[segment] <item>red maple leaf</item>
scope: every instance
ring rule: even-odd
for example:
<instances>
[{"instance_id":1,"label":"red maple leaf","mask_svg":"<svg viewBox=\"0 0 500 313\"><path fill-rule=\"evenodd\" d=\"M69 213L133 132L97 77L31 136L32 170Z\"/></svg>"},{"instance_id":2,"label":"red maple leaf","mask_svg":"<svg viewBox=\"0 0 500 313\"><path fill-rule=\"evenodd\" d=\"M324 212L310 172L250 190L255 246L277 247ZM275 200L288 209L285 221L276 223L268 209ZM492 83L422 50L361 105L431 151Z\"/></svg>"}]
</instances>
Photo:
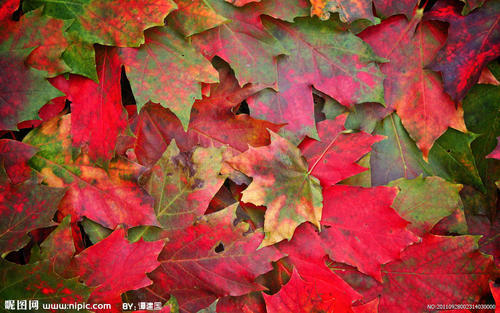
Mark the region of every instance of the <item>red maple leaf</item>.
<instances>
[{"instance_id":1,"label":"red maple leaf","mask_svg":"<svg viewBox=\"0 0 500 313\"><path fill-rule=\"evenodd\" d=\"M500 4L496 1L486 2L484 6L465 16L460 15L460 9L454 1L444 0L438 2L428 14L426 18L449 22L450 26L448 30L448 37L445 45L441 48L432 64L429 64L429 68L442 73L445 89L453 99L459 100L463 98L467 92L478 80L484 67L491 61L500 56Z\"/></svg>"},{"instance_id":2,"label":"red maple leaf","mask_svg":"<svg viewBox=\"0 0 500 313\"><path fill-rule=\"evenodd\" d=\"M106 238L79 254L75 259L77 263L78 273L85 282L87 286L96 287L90 296L89 302L94 303L108 303L113 305L112 312L121 312L121 294L129 290L138 289L152 284L152 282L145 274L154 270L159 264L157 259L160 252L163 247L163 241L149 242L139 241L131 244L125 237L125 230L122 228L116 230Z\"/></svg>"}]
</instances>

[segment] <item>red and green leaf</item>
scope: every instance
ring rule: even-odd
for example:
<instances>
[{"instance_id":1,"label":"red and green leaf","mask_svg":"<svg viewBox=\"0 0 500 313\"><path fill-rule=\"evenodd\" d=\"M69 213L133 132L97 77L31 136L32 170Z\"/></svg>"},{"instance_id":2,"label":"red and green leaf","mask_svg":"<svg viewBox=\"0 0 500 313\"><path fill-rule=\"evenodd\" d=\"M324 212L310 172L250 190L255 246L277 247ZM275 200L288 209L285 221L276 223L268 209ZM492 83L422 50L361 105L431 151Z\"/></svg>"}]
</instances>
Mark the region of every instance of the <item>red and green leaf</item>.
<instances>
[{"instance_id":1,"label":"red and green leaf","mask_svg":"<svg viewBox=\"0 0 500 313\"><path fill-rule=\"evenodd\" d=\"M497 277L500 257L498 199L500 180L497 140L500 135L499 0L341 0L133 0L124 2L107 0L0 0L0 255L0 298L6 299L5 310L21 309L26 300L40 300L41 311L54 311L54 304L112 304L111 309L92 310L98 312L240 312L247 313L284 312L407 313L430 311L429 304L484 304L498 298Z\"/></svg>"},{"instance_id":2,"label":"red and green leaf","mask_svg":"<svg viewBox=\"0 0 500 313\"><path fill-rule=\"evenodd\" d=\"M65 190L61 188L54 188L38 184L34 178L19 184L4 183L0 185L0 254L3 255L8 252L19 249L29 242L28 232L39 228L51 226L56 224L52 220L59 204L64 194Z\"/></svg>"},{"instance_id":3,"label":"red and green leaf","mask_svg":"<svg viewBox=\"0 0 500 313\"><path fill-rule=\"evenodd\" d=\"M211 200L223 184L225 177L220 175L223 157L223 149L217 148L203 148L199 147L189 153L181 153L177 147L174 140L169 146L161 158L155 165L145 181L145 189L154 198L156 216L162 227L168 230L188 227L206 211Z\"/></svg>"},{"instance_id":4,"label":"red and green leaf","mask_svg":"<svg viewBox=\"0 0 500 313\"><path fill-rule=\"evenodd\" d=\"M63 215L70 214L75 222L81 219L85 216L111 229L122 223L128 226L151 225L158 225L153 208L153 200L138 184L137 179L143 171L142 167L128 160L118 158L109 163L107 171L88 161L84 154L77 159L79 151L72 146L70 133L71 125L71 115L65 115L51 120L31 132L25 137L24 142L38 148L38 152L30 161L30 166L41 174L47 184L56 187L69 187L59 207Z\"/></svg>"},{"instance_id":5,"label":"red and green leaf","mask_svg":"<svg viewBox=\"0 0 500 313\"><path fill-rule=\"evenodd\" d=\"M36 153L37 149L31 146L18 141L5 139L0 139L0 166L3 166L10 180L13 184L20 183L28 179L31 175L31 170L28 164L29 159Z\"/></svg>"},{"instance_id":6,"label":"red and green leaf","mask_svg":"<svg viewBox=\"0 0 500 313\"><path fill-rule=\"evenodd\" d=\"M155 284L145 290L155 298L159 295L163 298L167 298L169 293L175 297L179 303L180 313L194 312L208 306L219 297L228 296L241 296L253 291L259 291L265 288L254 281L257 276L271 270L271 261L275 261L284 256L273 247L268 247L256 250L263 238L263 234L259 231L251 231L248 224L244 222L235 223L236 217L236 206L234 205L221 211L203 217L196 225L183 229L172 231L168 233L164 248L159 257L160 267L149 275Z\"/></svg>"},{"instance_id":7,"label":"red and green leaf","mask_svg":"<svg viewBox=\"0 0 500 313\"><path fill-rule=\"evenodd\" d=\"M186 130L188 126L192 105L196 99L201 99L201 83L214 83L218 81L217 72L205 58L188 43L184 38L168 27L156 27L146 32L146 42L139 48L126 48L120 49L120 57L125 66L127 76L130 81L134 97L138 104L137 109L139 110L149 101L160 104L170 109L179 119Z\"/></svg>"},{"instance_id":8,"label":"red and green leaf","mask_svg":"<svg viewBox=\"0 0 500 313\"><path fill-rule=\"evenodd\" d=\"M143 31L154 26L161 26L165 17L176 8L175 2L168 0L157 1L151 0L138 0L128 1L126 6L114 1L106 0L81 0L69 2L62 1L58 2L46 0L28 0L23 3L23 10L29 10L43 6L43 14L51 16L60 19L75 19L67 31L67 32L76 34L81 41L92 44L97 43L103 45L107 45L123 47L132 46L138 46L144 42L144 38Z\"/></svg>"},{"instance_id":9,"label":"red and green leaf","mask_svg":"<svg viewBox=\"0 0 500 313\"><path fill-rule=\"evenodd\" d=\"M71 20L65 30L64 35L65 39L64 43L68 45L62 56L63 61L71 68L72 73L82 75L97 81L97 77L95 73L94 51L93 44L123 47L137 47L144 43L144 36L143 31L151 27L163 25L165 17L177 7L172 0L155 1L151 0L135 0L127 2L126 6L114 1L106 0L81 0L68 2L64 1L32 0L23 1L23 11L30 11L43 5L43 14L55 18L65 20Z\"/></svg>"},{"instance_id":10,"label":"red and green leaf","mask_svg":"<svg viewBox=\"0 0 500 313\"><path fill-rule=\"evenodd\" d=\"M295 230L301 223L309 221L319 228L319 224L323 207L320 182L308 170L308 166L302 158L300 150L288 141L276 134L271 132L271 144L268 146L255 148L251 147L245 152L229 160L229 164L246 175L252 177L253 181L243 193L241 201L251 203L255 205L265 205L267 208L265 216L264 228L265 238L261 246L271 245L285 239L291 239Z\"/></svg>"},{"instance_id":11,"label":"red and green leaf","mask_svg":"<svg viewBox=\"0 0 500 313\"><path fill-rule=\"evenodd\" d=\"M446 39L446 34L440 25L430 22L419 22L423 11L419 10L410 22L400 16L390 18L378 25L365 30L360 36L371 45L377 54L389 60L389 62L381 65L381 70L386 76L384 87L386 104L396 111L406 129L426 158L436 139L444 133L449 126L462 131L466 131L461 107L456 107L454 101L445 92L438 74L426 69Z\"/></svg>"},{"instance_id":12,"label":"red and green leaf","mask_svg":"<svg viewBox=\"0 0 500 313\"><path fill-rule=\"evenodd\" d=\"M287 138L299 143L306 135L312 138L317 138L314 120L314 106L312 94L312 86L332 97L344 105L349 107L357 103L366 102L383 102L382 80L383 76L375 63L383 60L375 55L367 44L352 34L340 31L335 23L308 19L296 19L294 24L275 20L265 19L265 26L274 37L278 38L283 47L289 51L289 55L278 58L278 92L267 89L248 100L251 112L254 117L262 118L278 124L289 123L280 132Z\"/></svg>"},{"instance_id":13,"label":"red and green leaf","mask_svg":"<svg viewBox=\"0 0 500 313\"><path fill-rule=\"evenodd\" d=\"M137 130L137 140L135 149L139 162L146 165L154 164L161 156L172 139L175 139L176 143L181 151L188 151L197 146L207 147L228 145L231 150L236 153L246 151L249 145L255 147L269 144L269 134L267 130L278 131L280 126L266 121L255 119L245 114L235 114L241 102L250 95L261 89L260 85L254 85L250 84L240 89L237 81L228 66L224 64L217 64L221 83L210 85L210 96L204 98L195 102L193 108L188 131L184 132L178 119L168 110L154 104L149 104L140 112Z\"/></svg>"},{"instance_id":14,"label":"red and green leaf","mask_svg":"<svg viewBox=\"0 0 500 313\"><path fill-rule=\"evenodd\" d=\"M208 2L215 11L231 21L231 23L226 23L191 37L193 45L199 49L207 59L211 60L216 56L218 56L230 64L240 85L243 86L248 83L261 83L270 86L275 85L277 80L276 63L276 57L287 52L275 38L270 35L262 26L258 12L255 12L251 6L246 6L242 8L237 8L223 1L209 0Z\"/></svg>"},{"instance_id":15,"label":"red and green leaf","mask_svg":"<svg viewBox=\"0 0 500 313\"><path fill-rule=\"evenodd\" d=\"M11 50L33 49L26 60L26 64L41 71L45 71L50 76L54 76L58 74L66 72L70 69L61 58L63 53L68 47L68 41L63 34L70 25L69 21L58 20L42 14L42 10L40 9L29 12L20 17L19 21L12 21L11 16L17 9L18 1L11 1L16 2L16 6L9 8L9 4L5 4L5 9L4 13L9 14L1 21L5 30L0 36L0 42L9 45Z\"/></svg>"},{"instance_id":16,"label":"red and green leaf","mask_svg":"<svg viewBox=\"0 0 500 313\"><path fill-rule=\"evenodd\" d=\"M79 283L78 278L63 279L56 273L53 270L50 262L46 261L41 261L33 264L23 265L19 265L0 258L0 280L3 287L0 291L0 297L7 300L12 299L39 300L38 309L42 311L42 304L72 304L85 302L91 292L90 288L83 284Z\"/></svg>"},{"instance_id":17,"label":"red and green leaf","mask_svg":"<svg viewBox=\"0 0 500 313\"><path fill-rule=\"evenodd\" d=\"M48 101L62 95L59 91L50 84L46 79L46 73L27 66L24 62L35 48L12 48L8 40L0 43L0 74L0 129L5 130L17 130L18 123L28 120L38 120L38 112Z\"/></svg>"}]
</instances>

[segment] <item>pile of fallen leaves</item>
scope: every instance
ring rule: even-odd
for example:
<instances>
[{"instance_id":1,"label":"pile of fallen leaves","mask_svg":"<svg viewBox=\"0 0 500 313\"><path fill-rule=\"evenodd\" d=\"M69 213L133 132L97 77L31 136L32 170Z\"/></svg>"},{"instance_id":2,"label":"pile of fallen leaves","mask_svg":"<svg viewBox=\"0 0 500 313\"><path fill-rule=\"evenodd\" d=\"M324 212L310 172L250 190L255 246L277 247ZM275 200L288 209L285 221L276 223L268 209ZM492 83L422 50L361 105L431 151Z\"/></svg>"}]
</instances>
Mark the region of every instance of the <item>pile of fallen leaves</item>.
<instances>
[{"instance_id":1,"label":"pile of fallen leaves","mask_svg":"<svg viewBox=\"0 0 500 313\"><path fill-rule=\"evenodd\" d=\"M354 313L491 312L500 295L497 277L500 252L500 215L498 211L500 111L500 0L310 0L60 0L2 0L0 11L0 262L0 298L7 311L18 311L8 300L38 299L41 303L67 303L112 304L111 312L122 312L122 302L130 310L173 312L233 312L256 313L317 312Z\"/></svg>"}]
</instances>

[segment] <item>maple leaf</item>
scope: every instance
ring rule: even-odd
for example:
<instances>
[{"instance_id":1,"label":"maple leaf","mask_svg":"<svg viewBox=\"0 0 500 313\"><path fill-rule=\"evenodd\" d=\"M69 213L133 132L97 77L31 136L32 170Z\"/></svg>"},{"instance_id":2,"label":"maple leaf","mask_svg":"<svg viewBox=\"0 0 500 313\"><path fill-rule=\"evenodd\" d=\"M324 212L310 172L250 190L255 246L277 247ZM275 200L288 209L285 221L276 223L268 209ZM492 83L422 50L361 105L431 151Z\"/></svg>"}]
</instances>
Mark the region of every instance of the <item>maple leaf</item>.
<instances>
[{"instance_id":1,"label":"maple leaf","mask_svg":"<svg viewBox=\"0 0 500 313\"><path fill-rule=\"evenodd\" d=\"M0 250L0 297L8 299L46 299L54 303L111 303L111 313L123 310L121 303L161 302L161 312L334 312L357 313L424 312L430 303L483 303L499 292L495 284L500 220L497 208L500 167L497 157L500 63L491 60L499 55L498 0L441 0L419 5L417 0L159 0L135 0L125 3L107 0L0 0L0 67L3 71L0 90ZM152 311L140 305L140 313Z\"/></svg>"},{"instance_id":2,"label":"maple leaf","mask_svg":"<svg viewBox=\"0 0 500 313\"><path fill-rule=\"evenodd\" d=\"M361 295L350 286L341 278L329 269L325 262L326 253L321 241L316 230L309 224L304 224L298 227L291 241L283 241L278 244L278 249L288 255L288 261L292 264L299 275L305 282L320 285L323 293L331 295L335 300L331 299L331 307L334 312L351 312L351 306L353 302L360 299Z\"/></svg>"},{"instance_id":3,"label":"maple leaf","mask_svg":"<svg viewBox=\"0 0 500 313\"><path fill-rule=\"evenodd\" d=\"M219 174L222 166L222 157L223 149L217 148L197 148L189 154L180 152L173 139L162 157L153 168L145 184L145 188L155 201L155 211L159 223L166 229L184 228L191 225L195 220L205 212L211 200L223 184L225 177Z\"/></svg>"},{"instance_id":4,"label":"maple leaf","mask_svg":"<svg viewBox=\"0 0 500 313\"><path fill-rule=\"evenodd\" d=\"M388 106L396 110L403 124L417 144L426 160L434 141L450 127L466 132L466 128L463 119L463 112L460 106L456 108L455 103L443 89L439 75L424 68L430 63L445 40L447 35L438 25L431 22L420 22L423 11L419 10L410 22L400 16L390 18L378 25L366 30L359 36L371 45L377 54L390 60L390 62L380 65L381 70L387 77L384 82L385 99Z\"/></svg>"},{"instance_id":5,"label":"maple leaf","mask_svg":"<svg viewBox=\"0 0 500 313\"><path fill-rule=\"evenodd\" d=\"M374 62L384 61L374 54L368 45L352 34L340 31L334 22L322 22L317 20L300 18L293 24L280 21L265 19L265 27L289 51L289 55L280 57L278 61L278 84L279 92L267 89L248 100L252 116L265 119L277 124L288 123L282 130L281 134L294 142L300 142L306 135L312 138L317 138L314 120L314 106L312 94L312 86L332 97L344 105L348 107L361 102L378 102L383 103L383 91L382 84L383 76Z\"/></svg>"},{"instance_id":6,"label":"maple leaf","mask_svg":"<svg viewBox=\"0 0 500 313\"><path fill-rule=\"evenodd\" d=\"M298 148L285 139L271 131L271 145L257 148L252 147L247 151L227 161L234 168L253 178L252 182L244 192L241 201L259 205L267 206L264 225L265 238L261 245L262 247L271 245L284 239L291 239L296 227L304 222L309 221L318 227L321 218L322 202L321 187L318 179L312 176Z\"/></svg>"},{"instance_id":7,"label":"maple leaf","mask_svg":"<svg viewBox=\"0 0 500 313\"><path fill-rule=\"evenodd\" d=\"M432 176L424 178L420 176L412 180L408 180L404 178L399 179L390 183L389 186L399 187L400 191L396 197L392 206L400 216L411 223L407 228L417 235L421 236L430 231L440 220L449 215L458 209L462 209L462 203L459 193L462 188L460 184L452 184L437 176Z\"/></svg>"},{"instance_id":8,"label":"maple leaf","mask_svg":"<svg viewBox=\"0 0 500 313\"><path fill-rule=\"evenodd\" d=\"M106 0L85 0L71 1L29 0L23 2L23 11L27 12L43 5L43 14L63 20L72 20L65 31L65 37L68 42L68 47L61 56L64 62L71 67L73 73L82 75L97 81L95 70L94 51L93 44L97 43L103 45L125 47L136 47L145 42L143 32L147 28L164 25L164 18L177 7L174 2L170 0L155 1L151 0L136 0L128 2L126 7L114 1Z\"/></svg>"},{"instance_id":9,"label":"maple leaf","mask_svg":"<svg viewBox=\"0 0 500 313\"><path fill-rule=\"evenodd\" d=\"M226 6L221 6L215 7L211 5L212 1L194 0L196 1L186 0L176 0L179 9L171 13L167 18L168 24L173 27L185 36L190 36L232 21L224 16ZM293 22L294 18L300 16L307 16L309 13L309 5L307 0L293 0L287 1L269 0L261 2L254 2L248 6L246 13L250 13L255 18L255 12L261 15L264 14L275 18ZM261 24L258 20L256 24Z\"/></svg>"},{"instance_id":10,"label":"maple leaf","mask_svg":"<svg viewBox=\"0 0 500 313\"><path fill-rule=\"evenodd\" d=\"M491 61L500 56L500 3L496 1L488 1L482 7L466 16L461 16L459 9L454 2L445 0L437 3L428 14L427 18L448 22L450 26L446 43L439 51L429 68L442 73L445 89L455 101L462 99L468 91L478 80L484 67Z\"/></svg>"},{"instance_id":11,"label":"maple leaf","mask_svg":"<svg viewBox=\"0 0 500 313\"><path fill-rule=\"evenodd\" d=\"M30 177L31 171L28 164L29 159L36 153L36 149L30 146L14 140L0 139L0 164L2 164L10 180L13 184L20 183L26 180Z\"/></svg>"},{"instance_id":12,"label":"maple leaf","mask_svg":"<svg viewBox=\"0 0 500 313\"><path fill-rule=\"evenodd\" d=\"M99 83L85 77L74 75L67 81L61 76L52 82L61 90L66 93L71 103L72 118L71 131L73 145L87 147L89 157L96 162L104 164L113 157L118 135L124 131L127 126L127 115L122 105L120 83L121 69L116 49L98 47L96 51L97 72Z\"/></svg>"},{"instance_id":13,"label":"maple leaf","mask_svg":"<svg viewBox=\"0 0 500 313\"><path fill-rule=\"evenodd\" d=\"M45 71L50 77L71 70L61 58L62 54L68 48L68 42L64 35L65 30L69 27L70 23L42 15L41 9L36 10L27 13L20 17L19 21L14 21L10 18L17 9L19 2L9 0L2 4L4 10L2 14L6 14L0 21L5 30L0 36L0 41L10 46L10 50L26 49L33 48L26 60L26 64L39 70ZM10 2L15 3L15 7L10 7Z\"/></svg>"},{"instance_id":14,"label":"maple leaf","mask_svg":"<svg viewBox=\"0 0 500 313\"><path fill-rule=\"evenodd\" d=\"M298 273L294 269L290 281L276 294L271 296L264 294L264 298L266 302L267 311L270 313L287 312L299 313L300 312L334 312L334 307L336 298L334 294L329 293L322 284L307 282L301 279Z\"/></svg>"},{"instance_id":15,"label":"maple leaf","mask_svg":"<svg viewBox=\"0 0 500 313\"><path fill-rule=\"evenodd\" d=\"M406 229L407 222L400 217L391 206L396 195L396 190L392 188L382 187L367 188L337 185L323 190L324 206L321 223L325 226L320 235L325 249L333 260L355 266L362 272L370 275L381 281L380 269L381 265L398 258L401 250L419 239ZM384 216L383 221L372 216ZM361 198L363 202L359 203Z\"/></svg>"},{"instance_id":16,"label":"maple leaf","mask_svg":"<svg viewBox=\"0 0 500 313\"><path fill-rule=\"evenodd\" d=\"M125 236L125 232L123 228L119 228L106 238L87 249L75 257L79 275L85 282L87 286L96 287L90 296L89 302L94 303L109 303L114 305L118 304L121 309L121 302L120 294L128 290L137 289L150 285L152 282L145 274L154 270L159 264L157 258L163 246L163 241L147 242L141 240L134 243L129 243ZM122 311L115 308L111 311Z\"/></svg>"},{"instance_id":17,"label":"maple leaf","mask_svg":"<svg viewBox=\"0 0 500 313\"><path fill-rule=\"evenodd\" d=\"M151 290L151 295L160 295L166 298L168 294L174 295L179 304L180 312L194 312L211 304L216 298L224 296L240 296L250 292L264 290L262 286L254 282L255 277L272 269L271 262L284 256L273 247L268 247L255 251L264 236L259 231L249 232L249 225L243 221L235 225L236 213L236 204L221 211L204 216L198 223L190 227L169 232L164 248L159 257L160 267L148 276L155 282L152 286L146 289Z\"/></svg>"},{"instance_id":18,"label":"maple leaf","mask_svg":"<svg viewBox=\"0 0 500 313\"><path fill-rule=\"evenodd\" d=\"M43 124L38 128L33 130L24 138L24 142L38 148L38 152L30 161L30 166L41 174L48 185L56 187L68 187L67 192L59 207L62 213L72 215L73 220L79 220L84 216L112 229L122 222L128 226L149 225L158 225L152 204L152 198L138 186L137 179L144 170L140 166L127 160L119 158L109 163L107 171L86 160L84 156L74 161L73 156L78 155L78 150L72 147L70 134L71 122L71 115L57 117Z\"/></svg>"},{"instance_id":19,"label":"maple leaf","mask_svg":"<svg viewBox=\"0 0 500 313\"><path fill-rule=\"evenodd\" d=\"M6 261L2 258L0 261L0 276L2 288L0 290L0 296L3 299L43 299L42 303L50 303L67 304L82 303L86 301L91 291L88 287L78 282L78 278L67 279L63 279L53 271L50 261L42 261L32 264L24 265L20 265ZM39 309L42 309L40 302Z\"/></svg>"},{"instance_id":20,"label":"maple leaf","mask_svg":"<svg viewBox=\"0 0 500 313\"><path fill-rule=\"evenodd\" d=\"M29 241L28 232L35 229L54 225L52 219L65 192L63 188L54 188L38 184L36 179L33 178L22 183L16 184L12 184L8 182L0 184L0 212L1 216L0 223L0 255L15 250L19 249Z\"/></svg>"},{"instance_id":21,"label":"maple leaf","mask_svg":"<svg viewBox=\"0 0 500 313\"><path fill-rule=\"evenodd\" d=\"M364 171L367 169L356 163L361 157L370 151L372 144L383 139L381 136L372 136L366 132L350 133L344 132L344 125L347 115L341 115L334 120L326 120L317 124L319 135L322 141L306 138L299 146L303 155L307 160L309 167L309 173L318 178L323 187L327 187Z\"/></svg>"},{"instance_id":22,"label":"maple leaf","mask_svg":"<svg viewBox=\"0 0 500 313\"><path fill-rule=\"evenodd\" d=\"M378 124L374 131L374 134L386 136L387 138L377 143L373 144L370 158L371 182L373 186L385 185L391 181L402 177L412 179L422 174L426 174L431 172L429 166L423 159L422 153L408 134L404 128L398 115L392 113Z\"/></svg>"},{"instance_id":23,"label":"maple leaf","mask_svg":"<svg viewBox=\"0 0 500 313\"><path fill-rule=\"evenodd\" d=\"M380 312L413 312L425 311L427 303L477 303L481 295L488 290L488 278L491 270L492 258L478 252L477 237L471 236L445 237L426 234L421 243L408 247L401 255L401 260L383 266L383 288L379 308Z\"/></svg>"},{"instance_id":24,"label":"maple leaf","mask_svg":"<svg viewBox=\"0 0 500 313\"><path fill-rule=\"evenodd\" d=\"M225 23L201 33L191 36L192 44L199 49L207 59L212 60L214 56L218 56L230 64L240 85L243 86L248 83L261 83L270 86L274 85L277 79L276 66L276 56L286 53L286 52L276 39L269 34L262 26L259 15L251 6L246 6L241 8L237 8L223 1L208 0L209 5L218 13L231 21L231 23Z\"/></svg>"},{"instance_id":25,"label":"maple leaf","mask_svg":"<svg viewBox=\"0 0 500 313\"><path fill-rule=\"evenodd\" d=\"M146 105L139 116L135 149L139 162L146 165L154 164L161 156L173 138L181 151L188 151L198 145L205 147L228 145L230 149L236 152L242 152L248 149L248 145L255 146L261 146L269 144L269 134L267 129L278 131L280 126L266 121L255 119L245 114L235 114L241 102L250 95L263 88L259 85L250 84L240 88L236 79L227 65L218 63L216 67L219 71L220 83L210 85L210 96L197 101L194 104L187 134L183 129L178 119L170 112L157 105Z\"/></svg>"},{"instance_id":26,"label":"maple leaf","mask_svg":"<svg viewBox=\"0 0 500 313\"><path fill-rule=\"evenodd\" d=\"M61 19L74 19L74 21L66 31L70 33L76 33L81 40L92 44L96 43L104 45L124 47L129 46L138 46L144 42L144 36L142 32L146 29L155 26L159 26L163 25L163 20L176 6L174 2L170 0L155 1L153 0L139 0L129 1L126 7L117 2L106 0L81 0L69 2L57 2L46 0L28 0L23 3L23 10L28 12L43 5L43 13L50 16ZM108 13L113 11L113 15Z\"/></svg>"},{"instance_id":27,"label":"maple leaf","mask_svg":"<svg viewBox=\"0 0 500 313\"><path fill-rule=\"evenodd\" d=\"M148 100L169 108L179 119L186 131L189 122L192 104L197 99L201 99L201 82L208 83L218 82L217 73L210 63L182 37L168 27L156 27L146 32L146 43L139 48L120 48L120 55L125 67L139 111Z\"/></svg>"},{"instance_id":28,"label":"maple leaf","mask_svg":"<svg viewBox=\"0 0 500 313\"><path fill-rule=\"evenodd\" d=\"M1 101L0 114L0 129L18 130L17 124L26 120L38 120L38 110L50 100L62 95L59 91L50 84L46 79L46 75L41 71L31 68L24 64L24 60L30 55L34 48L12 48L8 41L0 42L0 70L3 74L0 77L0 97Z\"/></svg>"}]
</instances>

